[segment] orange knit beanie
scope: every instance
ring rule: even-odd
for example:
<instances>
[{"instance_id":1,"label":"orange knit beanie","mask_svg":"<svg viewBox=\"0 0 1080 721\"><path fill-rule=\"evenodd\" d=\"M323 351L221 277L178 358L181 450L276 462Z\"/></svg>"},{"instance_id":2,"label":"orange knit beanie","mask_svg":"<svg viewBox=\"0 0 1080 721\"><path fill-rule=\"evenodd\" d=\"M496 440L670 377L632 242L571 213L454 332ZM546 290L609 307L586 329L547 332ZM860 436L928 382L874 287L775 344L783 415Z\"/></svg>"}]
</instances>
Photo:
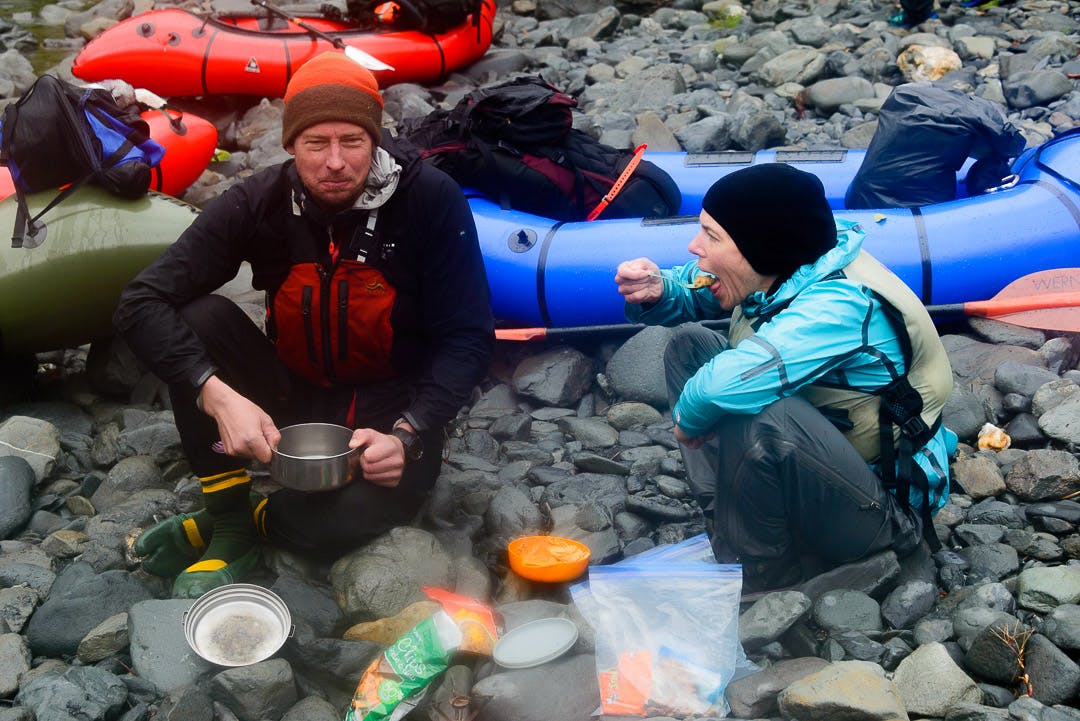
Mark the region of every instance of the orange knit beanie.
<instances>
[{"instance_id":1,"label":"orange knit beanie","mask_svg":"<svg viewBox=\"0 0 1080 721\"><path fill-rule=\"evenodd\" d=\"M282 144L287 148L305 128L328 121L343 121L363 127L370 134L375 145L379 143L383 104L377 82L371 72L339 52L326 52L304 63L289 80L284 98L285 108L283 115Z\"/></svg>"}]
</instances>

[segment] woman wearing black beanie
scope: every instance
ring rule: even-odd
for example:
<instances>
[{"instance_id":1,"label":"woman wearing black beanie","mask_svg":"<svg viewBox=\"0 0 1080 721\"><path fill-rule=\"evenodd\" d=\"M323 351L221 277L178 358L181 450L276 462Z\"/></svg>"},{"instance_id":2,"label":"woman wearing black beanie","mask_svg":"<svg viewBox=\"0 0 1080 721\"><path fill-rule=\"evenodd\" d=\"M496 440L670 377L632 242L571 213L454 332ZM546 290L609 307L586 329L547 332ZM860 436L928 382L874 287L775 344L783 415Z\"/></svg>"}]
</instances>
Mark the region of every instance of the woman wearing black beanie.
<instances>
[{"instance_id":1,"label":"woman wearing black beanie","mask_svg":"<svg viewBox=\"0 0 1080 721\"><path fill-rule=\"evenodd\" d=\"M731 310L731 327L726 336L692 322L677 326L664 358L677 441L681 444L688 479L702 508L718 561L741 561L746 587L762 590L794 584L828 568L890 548L902 555L916 549L924 536L935 545L931 514L944 504L948 494L948 456L956 437L941 424L941 410L951 390L951 370L938 334L920 301L899 279L861 249L864 232L858 225L834 218L818 178L779 162L750 166L719 179L704 196L699 231L687 249L698 258L680 267L662 271L646 257L620 263L615 279L630 321L669 326L718 317Z\"/></svg>"}]
</instances>

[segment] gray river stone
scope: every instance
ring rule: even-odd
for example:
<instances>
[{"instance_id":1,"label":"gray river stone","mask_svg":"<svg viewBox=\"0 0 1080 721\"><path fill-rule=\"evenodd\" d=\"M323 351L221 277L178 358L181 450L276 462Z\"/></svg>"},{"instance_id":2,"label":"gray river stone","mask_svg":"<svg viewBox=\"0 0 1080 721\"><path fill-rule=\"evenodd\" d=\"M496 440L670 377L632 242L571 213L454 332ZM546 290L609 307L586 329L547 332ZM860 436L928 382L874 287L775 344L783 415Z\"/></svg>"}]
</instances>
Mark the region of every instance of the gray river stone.
<instances>
[{"instance_id":1,"label":"gray river stone","mask_svg":"<svg viewBox=\"0 0 1080 721\"><path fill-rule=\"evenodd\" d=\"M152 592L128 572L112 570L97 574L86 564L75 563L58 576L48 596L31 618L26 630L27 637L35 654L48 656L73 655L86 633L111 616L126 611L132 604L152 598Z\"/></svg>"},{"instance_id":2,"label":"gray river stone","mask_svg":"<svg viewBox=\"0 0 1080 721\"><path fill-rule=\"evenodd\" d=\"M806 595L797 591L784 591L768 594L754 602L752 606L741 614L739 620L739 639L745 648L750 649L758 648L779 638L795 623L804 618L811 609L812 603Z\"/></svg>"},{"instance_id":3,"label":"gray river stone","mask_svg":"<svg viewBox=\"0 0 1080 721\"><path fill-rule=\"evenodd\" d=\"M195 601L188 599L169 599L165 600L148 600L132 604L129 613L129 644L133 667L138 676L150 682L161 692L171 691L204 681L220 669L198 656L186 642L184 627L184 617Z\"/></svg>"},{"instance_id":4,"label":"gray river stone","mask_svg":"<svg viewBox=\"0 0 1080 721\"><path fill-rule=\"evenodd\" d=\"M0 461L0 539L9 538L29 521L32 511L31 498L36 479L32 468L25 459L17 456L1 456Z\"/></svg>"},{"instance_id":5,"label":"gray river stone","mask_svg":"<svg viewBox=\"0 0 1080 721\"><path fill-rule=\"evenodd\" d=\"M957 703L980 703L984 695L976 684L956 663L941 643L930 643L919 647L899 664L893 678L908 713L921 716L942 717Z\"/></svg>"},{"instance_id":6,"label":"gray river stone","mask_svg":"<svg viewBox=\"0 0 1080 721\"><path fill-rule=\"evenodd\" d=\"M878 631L882 630L881 608L876 600L861 591L847 590L828 591L813 603L813 617L816 624L829 631Z\"/></svg>"},{"instance_id":7,"label":"gray river stone","mask_svg":"<svg viewBox=\"0 0 1080 721\"><path fill-rule=\"evenodd\" d=\"M119 713L128 696L126 685L116 676L103 669L92 667L72 667L61 673L44 673L28 682L15 697L15 702L32 710L37 721L108 721Z\"/></svg>"},{"instance_id":8,"label":"gray river stone","mask_svg":"<svg viewBox=\"0 0 1080 721\"><path fill-rule=\"evenodd\" d=\"M274 658L254 664L227 669L215 675L210 681L209 692L211 698L224 704L235 711L240 721L258 721L269 718L274 719L280 718L298 699L295 680L289 663L285 659Z\"/></svg>"},{"instance_id":9,"label":"gray river stone","mask_svg":"<svg viewBox=\"0 0 1080 721\"><path fill-rule=\"evenodd\" d=\"M1080 650L1080 605L1072 604L1064 604L1056 607L1045 618L1040 631L1059 648L1073 651Z\"/></svg>"},{"instance_id":10,"label":"gray river stone","mask_svg":"<svg viewBox=\"0 0 1080 721\"><path fill-rule=\"evenodd\" d=\"M1047 613L1064 604L1076 604L1080 599L1080 566L1057 566L1055 567L1035 567L1026 569L1020 573L1017 585L1017 605L1041 613Z\"/></svg>"}]
</instances>

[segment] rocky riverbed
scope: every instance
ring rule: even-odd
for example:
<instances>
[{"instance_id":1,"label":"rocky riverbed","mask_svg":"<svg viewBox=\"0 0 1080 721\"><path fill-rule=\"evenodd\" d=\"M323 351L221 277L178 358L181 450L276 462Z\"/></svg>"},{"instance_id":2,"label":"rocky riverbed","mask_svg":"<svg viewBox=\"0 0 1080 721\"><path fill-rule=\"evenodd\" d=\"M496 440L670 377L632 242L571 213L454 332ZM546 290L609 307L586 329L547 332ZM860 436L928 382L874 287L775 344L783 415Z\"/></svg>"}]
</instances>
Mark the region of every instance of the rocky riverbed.
<instances>
[{"instance_id":1,"label":"rocky riverbed","mask_svg":"<svg viewBox=\"0 0 1080 721\"><path fill-rule=\"evenodd\" d=\"M419 588L435 585L490 602L508 630L540 617L568 617L581 633L570 653L537 668L508 670L476 656L454 658L474 674L473 698L479 721L585 721L597 709L596 635L564 585L529 583L506 569L505 542L518 535L544 530L585 541L595 564L609 564L701 533L700 511L690 501L662 384L661 353L670 331L653 327L628 338L599 338L571 345L501 345L487 379L452 426L447 462L430 503L416 520L329 565L268 548L254 581L277 591L292 611L295 633L271 661L227 670L203 662L186 646L181 621L191 601L169 599L167 581L146 575L126 553L129 535L170 514L200 507L199 488L185 465L163 387L115 343L40 355L35 385L18 387L0 410L0 721L340 720L363 668L432 607ZM984 320L941 329L956 379L944 420L963 441L952 463L954 494L935 522L945 550L902 558L886 553L742 605L738 634L758 670L729 684L726 700L738 718L1021 720L1080 720L1080 502L1080 340ZM945 81L997 102L1033 145L1077 124L1077 4L1036 0L980 8L948 3L918 29L889 28L890 4L866 1L673 3L519 0L498 10L496 43L486 58L437 87L395 86L385 90L389 123L453 102L473 86L518 71L536 72L580 99L578 124L611 145L694 150L865 147L873 133L875 112L894 85L953 67ZM200 205L237 178L284 157L279 144L280 100L177 100L216 122L231 159L214 165L185 196ZM89 8L58 4L0 27L0 96L15 97L33 81L24 29L35 23L63 24L72 50L103 25L150 5L109 0ZM1013 444L1006 450L977 450L978 436L986 422L1005 429ZM438 718L426 705L449 710L447 683L412 716ZM256 311L259 301L239 280L222 291Z\"/></svg>"}]
</instances>

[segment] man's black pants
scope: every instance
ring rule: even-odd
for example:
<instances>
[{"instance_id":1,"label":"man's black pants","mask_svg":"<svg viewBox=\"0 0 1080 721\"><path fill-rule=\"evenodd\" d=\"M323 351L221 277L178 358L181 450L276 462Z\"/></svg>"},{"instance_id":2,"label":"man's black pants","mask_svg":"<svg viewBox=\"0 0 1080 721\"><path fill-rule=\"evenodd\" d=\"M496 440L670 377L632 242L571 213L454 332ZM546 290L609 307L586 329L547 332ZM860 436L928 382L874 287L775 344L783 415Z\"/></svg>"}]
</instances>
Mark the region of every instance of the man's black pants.
<instances>
[{"instance_id":1,"label":"man's black pants","mask_svg":"<svg viewBox=\"0 0 1080 721\"><path fill-rule=\"evenodd\" d=\"M728 415L715 429L715 438L696 450L682 448L689 482L703 508L718 561L741 560L748 587L775 587L791 584L830 567L850 562L890 547L902 555L916 548L921 538L921 524L916 514L906 512L840 431L807 401L797 396L776 401L756 415ZM696 323L678 327L665 353L665 368L672 407L687 380L710 359L727 348L725 337Z\"/></svg>"},{"instance_id":2,"label":"man's black pants","mask_svg":"<svg viewBox=\"0 0 1080 721\"><path fill-rule=\"evenodd\" d=\"M223 381L267 412L279 428L302 422L326 422L344 425L355 394L355 427L369 427L386 434L410 402L409 388L403 382L390 381L358 387L346 386L323 388L311 385L288 370L279 359L271 342L237 305L220 295L208 295L191 302L181 310L184 318L205 345ZM397 525L408 523L416 514L440 471L444 431L440 428L421 433L426 453L420 461L407 465L400 485L389 489L360 480L335 490L313 493L283 489L271 494L267 503L267 536L272 543L291 550L334 557ZM169 386L175 420L189 464L196 476L207 477L241 467L246 461L215 452L212 446L220 439L216 423L196 406L196 396L186 383Z\"/></svg>"}]
</instances>

